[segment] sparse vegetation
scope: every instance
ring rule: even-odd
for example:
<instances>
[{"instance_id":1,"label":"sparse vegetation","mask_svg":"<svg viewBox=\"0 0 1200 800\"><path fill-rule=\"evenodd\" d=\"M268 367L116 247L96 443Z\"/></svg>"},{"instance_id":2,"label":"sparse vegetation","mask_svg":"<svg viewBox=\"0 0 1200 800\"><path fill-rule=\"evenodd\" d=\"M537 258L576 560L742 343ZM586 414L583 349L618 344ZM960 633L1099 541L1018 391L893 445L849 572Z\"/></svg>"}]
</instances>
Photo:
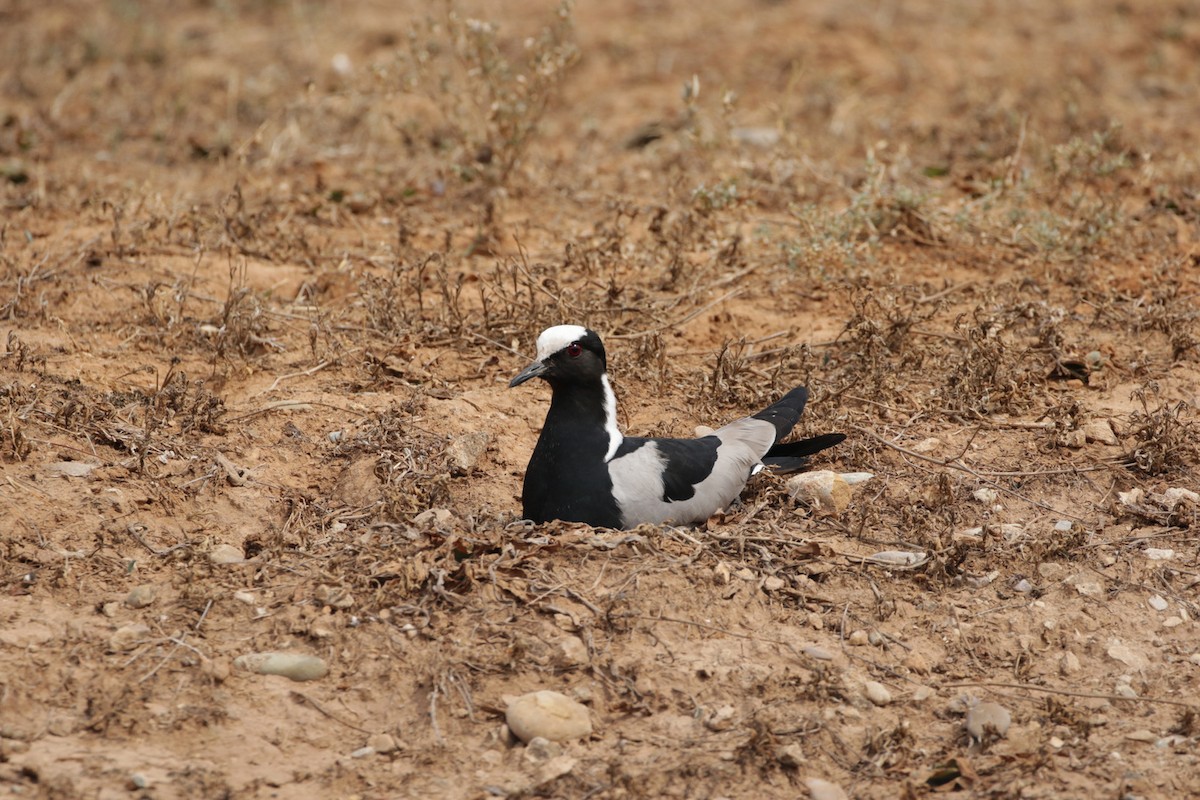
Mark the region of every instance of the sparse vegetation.
<instances>
[{"instance_id":1,"label":"sparse vegetation","mask_svg":"<svg viewBox=\"0 0 1200 800\"><path fill-rule=\"evenodd\" d=\"M412 5L232 3L46 5L20 0L0 12L0 625L0 783L63 798L135 790L197 796L428 794L590 797L795 796L815 776L839 783L854 798L915 797L945 789L981 796L1197 795L1194 671L1198 445L1200 174L1190 126L1200 102L1196 21L1183 7L1054 7L945 9L927 0L860 15L835 5L725 1L666 15L660 4L482 3L464 0ZM520 478L548 400L541 388L504 389L545 325L586 323L603 333L627 431L686 434L762 407L796 384L812 391L798 434L847 433L814 467L873 474L841 512L798 501L786 475L760 474L738 503L700 529L609 531L518 520ZM506 695L554 687L587 702L597 728L589 740L524 749L502 727ZM230 666L242 653L275 649L321 656L331 673L276 700L277 681ZM1009 735L966 733L963 712L977 698L1012 711ZM238 748L196 761L196 742L227 739Z\"/></svg>"}]
</instances>

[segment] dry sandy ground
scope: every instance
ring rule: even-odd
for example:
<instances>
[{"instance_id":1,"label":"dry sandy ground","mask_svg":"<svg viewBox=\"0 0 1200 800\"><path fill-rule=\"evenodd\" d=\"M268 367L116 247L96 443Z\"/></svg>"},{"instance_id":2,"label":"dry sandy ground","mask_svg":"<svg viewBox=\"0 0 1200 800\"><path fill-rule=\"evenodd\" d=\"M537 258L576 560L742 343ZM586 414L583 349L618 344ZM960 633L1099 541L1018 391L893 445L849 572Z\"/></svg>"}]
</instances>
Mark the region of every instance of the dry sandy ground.
<instances>
[{"instance_id":1,"label":"dry sandy ground","mask_svg":"<svg viewBox=\"0 0 1200 800\"><path fill-rule=\"evenodd\" d=\"M1200 17L1187 2L840 2L616 0L558 12L551 3L7 1L0 8L0 777L12 797L96 798L685 797L1200 797L1200 686L1197 405L1200 353ZM505 388L546 324L587 323L605 336L626 430L682 434L750 412L802 382L814 395L801 432L845 431L850 438L813 466L875 475L841 508L810 508L769 475L702 529L613 531L519 522L520 480L549 398L544 385ZM579 740L525 748L503 726L507 699L536 689L556 689L586 704L594 732ZM319 656L329 673L305 683L240 669L237 657L270 650ZM975 703L998 704L1012 721L972 737L963 724ZM869 559L882 550L916 553L912 568Z\"/></svg>"}]
</instances>

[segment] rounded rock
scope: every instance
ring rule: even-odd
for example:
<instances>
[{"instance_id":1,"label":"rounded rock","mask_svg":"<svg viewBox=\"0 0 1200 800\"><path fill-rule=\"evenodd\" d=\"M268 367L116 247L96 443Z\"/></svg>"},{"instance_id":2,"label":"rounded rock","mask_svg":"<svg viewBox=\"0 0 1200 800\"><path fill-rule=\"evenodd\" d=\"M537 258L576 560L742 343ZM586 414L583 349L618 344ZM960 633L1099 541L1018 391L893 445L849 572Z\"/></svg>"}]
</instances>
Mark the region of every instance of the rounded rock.
<instances>
[{"instance_id":1,"label":"rounded rock","mask_svg":"<svg viewBox=\"0 0 1200 800\"><path fill-rule=\"evenodd\" d=\"M152 630L146 625L138 623L122 626L109 637L108 646L111 652L123 652L131 650L152 635Z\"/></svg>"},{"instance_id":2,"label":"rounded rock","mask_svg":"<svg viewBox=\"0 0 1200 800\"><path fill-rule=\"evenodd\" d=\"M964 727L973 739L981 741L989 732L999 737L1005 736L1011 724L1011 715L1008 710L996 703L990 702L983 702L975 705L968 710L965 716Z\"/></svg>"},{"instance_id":3,"label":"rounded rock","mask_svg":"<svg viewBox=\"0 0 1200 800\"><path fill-rule=\"evenodd\" d=\"M526 694L516 698L509 703L506 713L506 721L513 734L526 744L536 737L541 737L550 741L562 741L581 738L590 735L592 726L587 707L558 692L543 690Z\"/></svg>"},{"instance_id":4,"label":"rounded rock","mask_svg":"<svg viewBox=\"0 0 1200 800\"><path fill-rule=\"evenodd\" d=\"M845 791L839 785L823 779L814 777L806 778L804 782L813 800L848 800L848 796Z\"/></svg>"},{"instance_id":5,"label":"rounded rock","mask_svg":"<svg viewBox=\"0 0 1200 800\"><path fill-rule=\"evenodd\" d=\"M375 752L381 754L388 754L395 751L397 747L394 737L386 733L377 733L368 738L366 746L370 748Z\"/></svg>"},{"instance_id":6,"label":"rounded rock","mask_svg":"<svg viewBox=\"0 0 1200 800\"><path fill-rule=\"evenodd\" d=\"M864 694L875 706L883 706L889 704L892 700L892 696L889 690L881 683L874 681L866 681L864 684Z\"/></svg>"},{"instance_id":7,"label":"rounded rock","mask_svg":"<svg viewBox=\"0 0 1200 800\"><path fill-rule=\"evenodd\" d=\"M793 498L821 508L840 512L847 509L851 501L851 487L841 475L827 470L821 470L800 474L788 480L787 485L789 492Z\"/></svg>"},{"instance_id":8,"label":"rounded rock","mask_svg":"<svg viewBox=\"0 0 1200 800\"><path fill-rule=\"evenodd\" d=\"M128 593L124 601L125 605L131 608L138 609L144 608L152 604L156 594L155 589L152 585L144 584L136 587Z\"/></svg>"},{"instance_id":9,"label":"rounded rock","mask_svg":"<svg viewBox=\"0 0 1200 800\"><path fill-rule=\"evenodd\" d=\"M218 544L209 553L208 557L210 562L214 564L230 564L241 563L245 561L244 552L240 549L228 544Z\"/></svg>"}]
</instances>

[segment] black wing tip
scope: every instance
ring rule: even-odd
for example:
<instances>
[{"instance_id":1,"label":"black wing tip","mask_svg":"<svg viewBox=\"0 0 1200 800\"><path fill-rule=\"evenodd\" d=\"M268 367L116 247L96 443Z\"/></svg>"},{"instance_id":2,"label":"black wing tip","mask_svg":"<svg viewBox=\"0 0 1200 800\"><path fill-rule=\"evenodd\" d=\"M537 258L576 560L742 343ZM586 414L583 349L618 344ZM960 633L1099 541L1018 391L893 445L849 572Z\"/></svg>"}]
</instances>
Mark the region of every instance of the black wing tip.
<instances>
[{"instance_id":1,"label":"black wing tip","mask_svg":"<svg viewBox=\"0 0 1200 800\"><path fill-rule=\"evenodd\" d=\"M803 471L807 469L812 455L839 444L846 439L846 435L841 433L830 433L794 442L776 444L762 459L762 463L776 472L785 474Z\"/></svg>"},{"instance_id":2,"label":"black wing tip","mask_svg":"<svg viewBox=\"0 0 1200 800\"><path fill-rule=\"evenodd\" d=\"M778 443L772 446L764 458L766 464L768 458L793 458L806 457L837 445L846 439L846 434L840 433L829 433L792 442Z\"/></svg>"}]
</instances>

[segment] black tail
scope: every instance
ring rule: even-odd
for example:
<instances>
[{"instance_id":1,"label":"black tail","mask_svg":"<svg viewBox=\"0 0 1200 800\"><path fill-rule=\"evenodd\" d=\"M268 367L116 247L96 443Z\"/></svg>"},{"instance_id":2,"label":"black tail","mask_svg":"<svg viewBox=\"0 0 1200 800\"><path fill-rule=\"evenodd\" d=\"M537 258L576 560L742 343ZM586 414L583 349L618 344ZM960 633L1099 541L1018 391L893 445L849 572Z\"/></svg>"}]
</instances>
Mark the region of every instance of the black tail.
<instances>
[{"instance_id":1,"label":"black tail","mask_svg":"<svg viewBox=\"0 0 1200 800\"><path fill-rule=\"evenodd\" d=\"M779 472L797 472L806 468L811 455L836 445L847 437L843 433L830 433L806 439L774 445L762 459L762 463L773 468Z\"/></svg>"},{"instance_id":2,"label":"black tail","mask_svg":"<svg viewBox=\"0 0 1200 800\"><path fill-rule=\"evenodd\" d=\"M754 414L753 418L770 422L776 427L776 442L786 437L791 431L799 420L807 401L808 394L806 387L797 387L789 392L782 398L764 410Z\"/></svg>"},{"instance_id":3,"label":"black tail","mask_svg":"<svg viewBox=\"0 0 1200 800\"><path fill-rule=\"evenodd\" d=\"M842 433L831 433L792 442L780 443L792 430L800 418L807 401L808 394L806 387L797 387L766 409L754 415L753 418L770 422L776 427L776 442L762 459L762 463L782 472L800 471L806 467L809 456L840 443L846 438Z\"/></svg>"}]
</instances>

